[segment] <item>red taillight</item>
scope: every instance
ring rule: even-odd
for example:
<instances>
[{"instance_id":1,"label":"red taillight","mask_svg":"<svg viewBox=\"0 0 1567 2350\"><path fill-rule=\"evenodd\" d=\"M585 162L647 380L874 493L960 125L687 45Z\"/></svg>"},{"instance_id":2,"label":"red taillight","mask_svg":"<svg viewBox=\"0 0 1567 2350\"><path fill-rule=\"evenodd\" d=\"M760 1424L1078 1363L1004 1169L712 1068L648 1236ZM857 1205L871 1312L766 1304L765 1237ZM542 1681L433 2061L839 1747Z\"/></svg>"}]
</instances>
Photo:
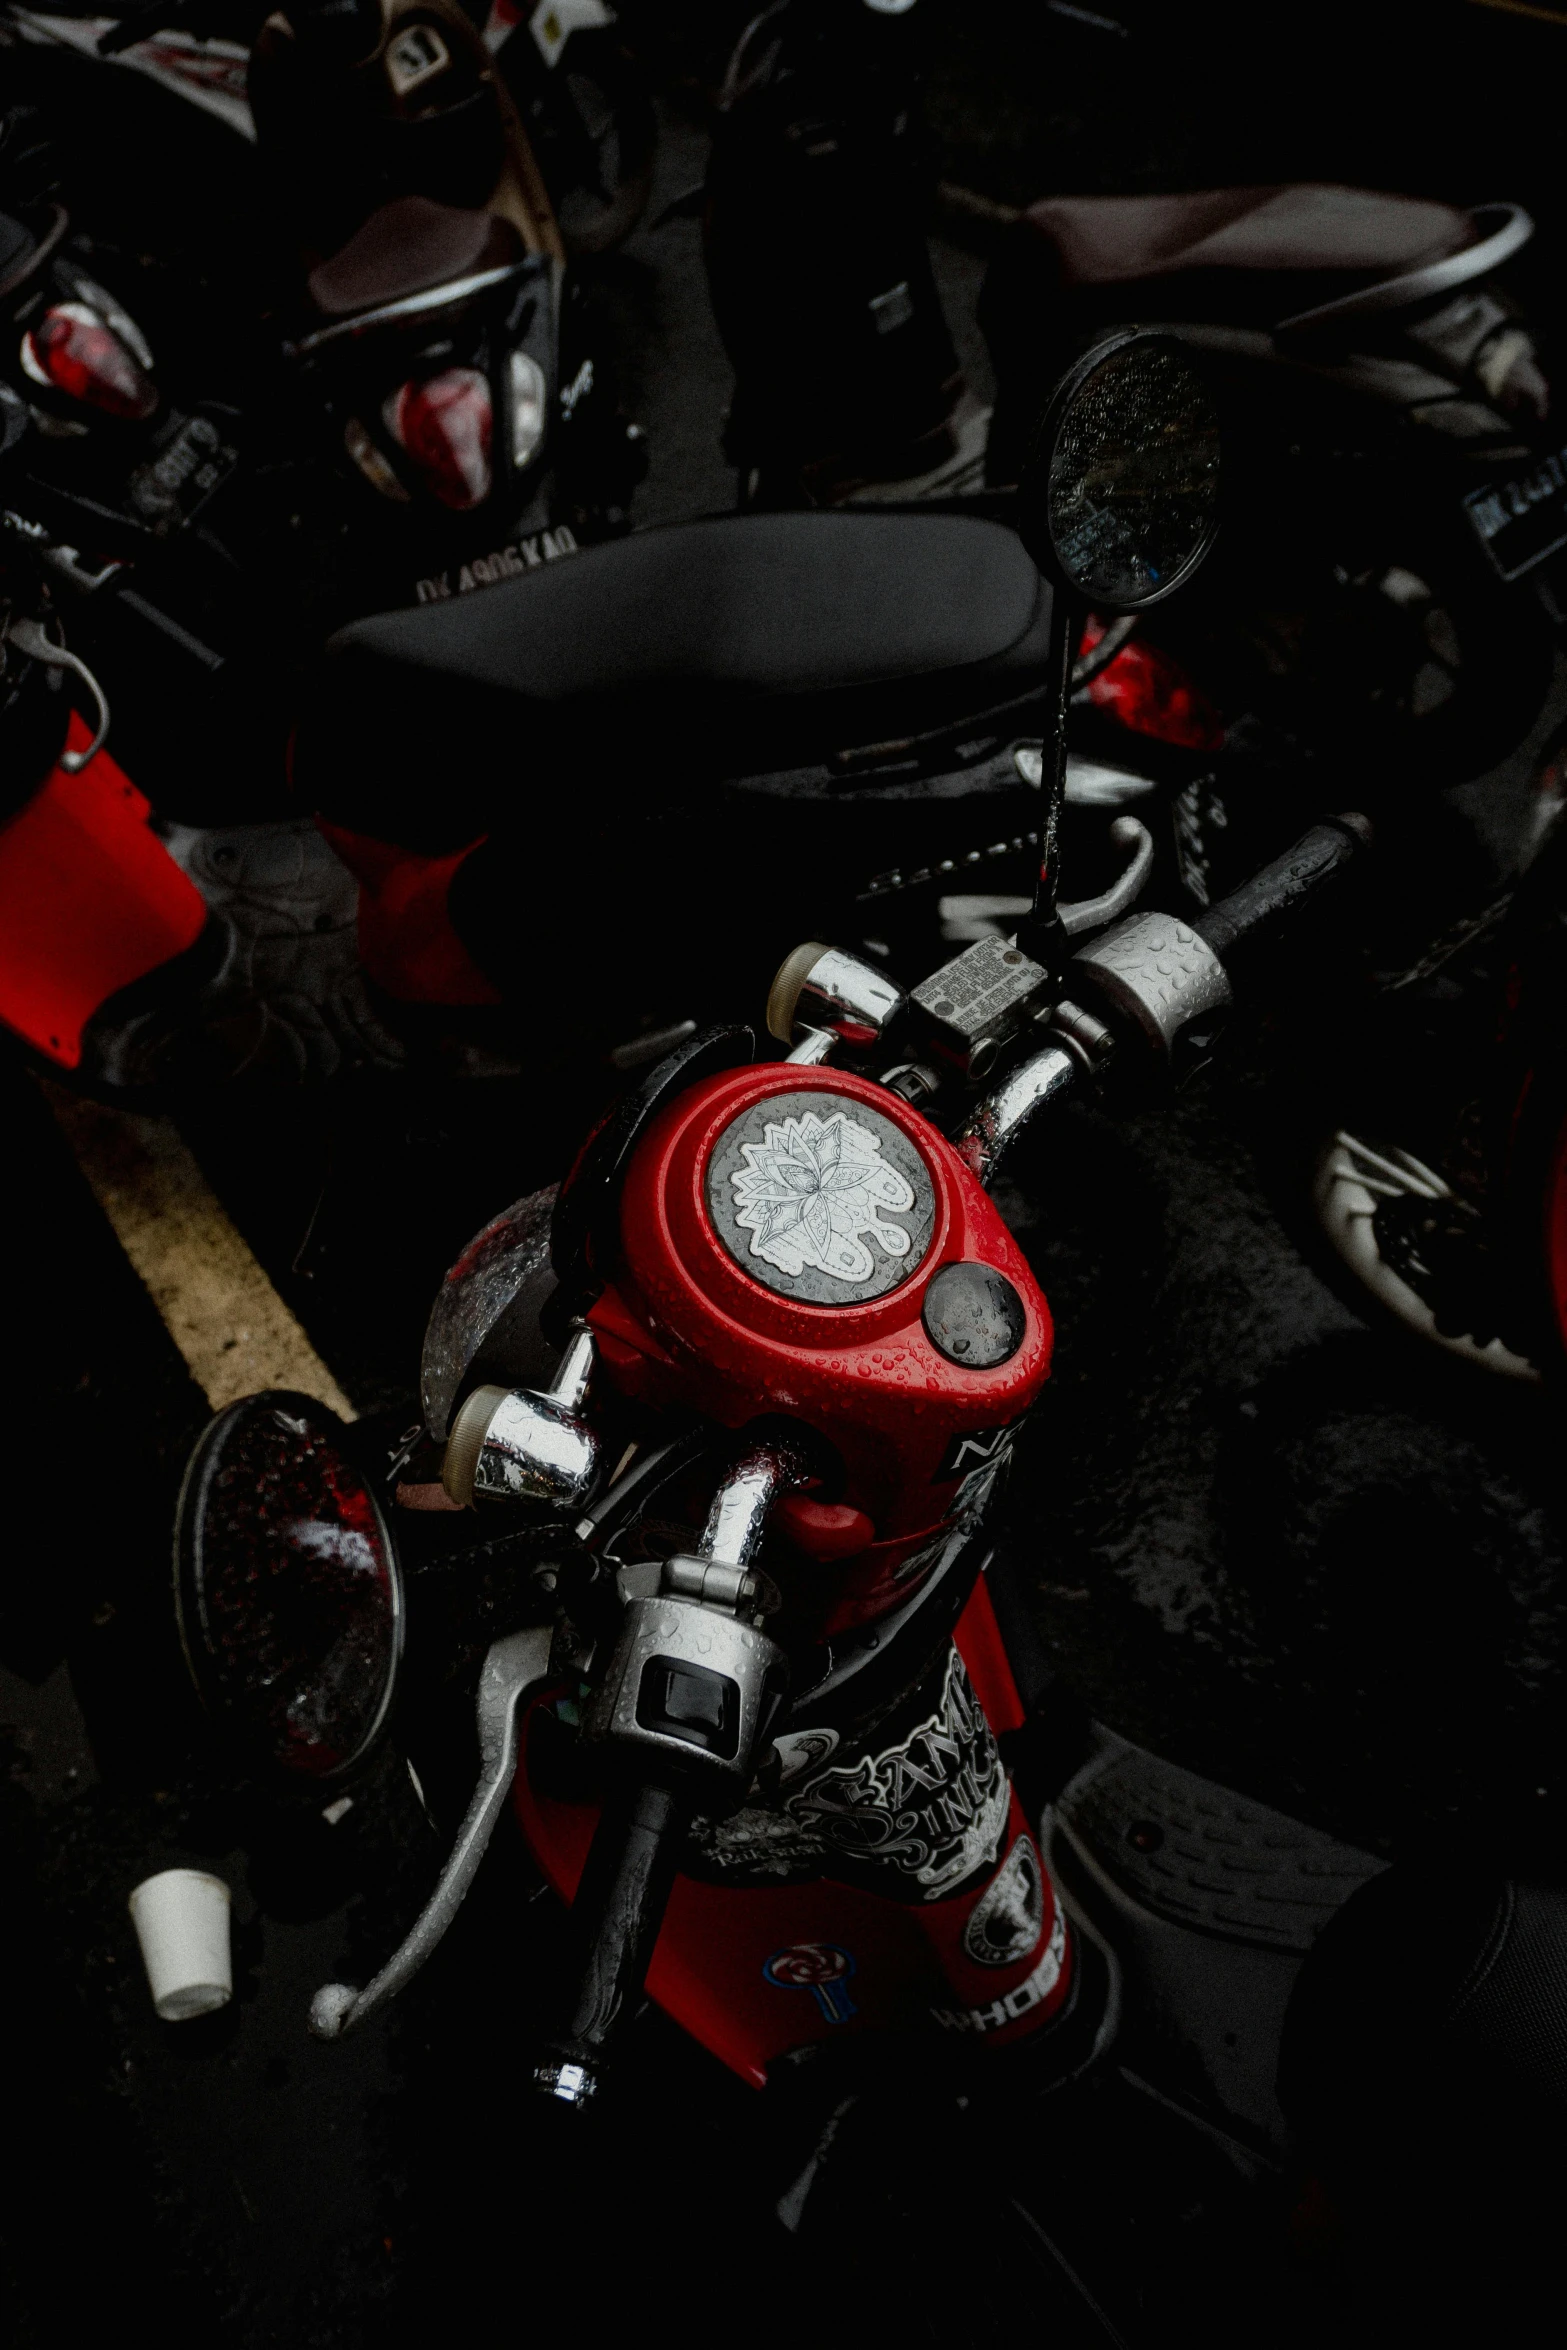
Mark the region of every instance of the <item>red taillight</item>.
<instances>
[{"instance_id":1,"label":"red taillight","mask_svg":"<svg viewBox=\"0 0 1567 2350\"><path fill-rule=\"evenodd\" d=\"M492 403L488 380L479 370L452 369L425 381L405 383L386 403L386 424L441 503L458 511L480 504L491 488Z\"/></svg>"},{"instance_id":2,"label":"red taillight","mask_svg":"<svg viewBox=\"0 0 1567 2350\"><path fill-rule=\"evenodd\" d=\"M52 306L22 340L21 355L24 369L34 380L102 412L131 421L143 421L157 411L159 391L124 342L96 312L84 303L72 302Z\"/></svg>"},{"instance_id":3,"label":"red taillight","mask_svg":"<svg viewBox=\"0 0 1567 2350\"><path fill-rule=\"evenodd\" d=\"M1129 730L1183 748L1207 751L1222 748L1226 731L1218 712L1167 652L1136 635L1087 685L1088 699ZM1087 655L1104 635L1104 624L1092 616L1085 626L1080 654Z\"/></svg>"}]
</instances>

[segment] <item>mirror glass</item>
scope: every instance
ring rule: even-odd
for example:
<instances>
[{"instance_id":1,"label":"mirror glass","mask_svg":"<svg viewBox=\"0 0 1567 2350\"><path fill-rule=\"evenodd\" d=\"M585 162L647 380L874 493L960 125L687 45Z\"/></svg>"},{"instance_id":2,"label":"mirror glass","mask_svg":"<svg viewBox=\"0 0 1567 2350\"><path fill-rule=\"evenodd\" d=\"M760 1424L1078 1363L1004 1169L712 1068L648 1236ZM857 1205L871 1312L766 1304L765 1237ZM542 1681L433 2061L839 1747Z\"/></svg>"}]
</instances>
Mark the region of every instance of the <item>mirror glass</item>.
<instances>
[{"instance_id":1,"label":"mirror glass","mask_svg":"<svg viewBox=\"0 0 1567 2350\"><path fill-rule=\"evenodd\" d=\"M1164 338L1139 335L1090 354L1059 392L1047 416L1033 482L1025 486L1025 505L1044 508L1045 537L1054 568L1069 587L1099 610L1133 611L1164 598L1194 570L1212 543L1218 520L1219 432L1216 410L1206 388L1178 345Z\"/></svg>"},{"instance_id":2,"label":"mirror glass","mask_svg":"<svg viewBox=\"0 0 1567 2350\"><path fill-rule=\"evenodd\" d=\"M178 1604L185 1650L204 1702L236 1739L251 1766L279 1772L298 1785L324 1786L340 1780L366 1757L387 1717L402 1647L403 1596L394 1543L378 1498L345 1449L346 1431L334 1413L302 1396L273 1391L229 1406L205 1431L187 1473L177 1524Z\"/></svg>"}]
</instances>

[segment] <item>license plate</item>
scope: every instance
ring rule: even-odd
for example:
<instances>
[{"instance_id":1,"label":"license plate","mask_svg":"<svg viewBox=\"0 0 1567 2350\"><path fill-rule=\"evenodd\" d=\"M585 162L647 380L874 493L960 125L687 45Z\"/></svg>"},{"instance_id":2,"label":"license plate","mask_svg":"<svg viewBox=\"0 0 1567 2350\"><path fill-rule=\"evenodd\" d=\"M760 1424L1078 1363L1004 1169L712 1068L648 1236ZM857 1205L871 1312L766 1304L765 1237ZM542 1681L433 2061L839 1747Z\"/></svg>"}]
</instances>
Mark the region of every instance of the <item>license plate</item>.
<instances>
[{"instance_id":1,"label":"license plate","mask_svg":"<svg viewBox=\"0 0 1567 2350\"><path fill-rule=\"evenodd\" d=\"M202 412L183 420L155 457L131 474L128 485L131 504L139 519L162 537L188 524L239 463L239 451L227 441L220 423Z\"/></svg>"},{"instance_id":2,"label":"license plate","mask_svg":"<svg viewBox=\"0 0 1567 2350\"><path fill-rule=\"evenodd\" d=\"M1466 495L1464 509L1491 562L1504 581L1514 581L1567 544L1567 448L1548 456L1529 470Z\"/></svg>"}]
</instances>

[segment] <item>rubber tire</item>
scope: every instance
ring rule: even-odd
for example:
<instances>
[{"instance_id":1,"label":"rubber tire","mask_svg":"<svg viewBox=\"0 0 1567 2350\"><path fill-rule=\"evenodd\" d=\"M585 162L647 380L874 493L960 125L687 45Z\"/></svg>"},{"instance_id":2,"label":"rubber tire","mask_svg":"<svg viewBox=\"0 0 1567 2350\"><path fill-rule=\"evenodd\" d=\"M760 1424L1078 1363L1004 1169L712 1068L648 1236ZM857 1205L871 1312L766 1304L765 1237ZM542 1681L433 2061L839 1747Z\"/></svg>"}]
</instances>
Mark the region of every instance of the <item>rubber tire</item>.
<instances>
[{"instance_id":1,"label":"rubber tire","mask_svg":"<svg viewBox=\"0 0 1567 2350\"><path fill-rule=\"evenodd\" d=\"M595 84L615 122L619 137L621 168L613 200L588 224L569 225L564 206L571 190L551 188L563 240L572 257L589 257L613 251L628 238L644 214L652 191L657 143L657 120L651 92L640 64L609 30L598 33L576 33L557 71L566 77L562 92L569 91L573 78Z\"/></svg>"}]
</instances>

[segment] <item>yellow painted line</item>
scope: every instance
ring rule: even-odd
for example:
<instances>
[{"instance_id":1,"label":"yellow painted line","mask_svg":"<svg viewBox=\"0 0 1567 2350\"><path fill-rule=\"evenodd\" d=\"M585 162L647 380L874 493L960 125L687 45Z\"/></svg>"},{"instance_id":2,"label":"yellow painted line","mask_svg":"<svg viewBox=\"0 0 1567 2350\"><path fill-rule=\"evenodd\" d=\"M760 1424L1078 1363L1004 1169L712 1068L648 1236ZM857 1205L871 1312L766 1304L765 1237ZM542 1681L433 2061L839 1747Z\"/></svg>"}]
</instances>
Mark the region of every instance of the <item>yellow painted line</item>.
<instances>
[{"instance_id":1,"label":"yellow painted line","mask_svg":"<svg viewBox=\"0 0 1567 2350\"><path fill-rule=\"evenodd\" d=\"M351 1421L357 1414L229 1217L171 1119L132 1114L75 1097L52 1083L39 1080L52 1111L123 1250L156 1306L170 1335L214 1410L263 1388L288 1388L311 1396Z\"/></svg>"},{"instance_id":2,"label":"yellow painted line","mask_svg":"<svg viewBox=\"0 0 1567 2350\"><path fill-rule=\"evenodd\" d=\"M1530 4L1530 0L1471 0L1471 4L1481 5L1495 10L1562 26L1567 26L1567 11Z\"/></svg>"}]
</instances>

